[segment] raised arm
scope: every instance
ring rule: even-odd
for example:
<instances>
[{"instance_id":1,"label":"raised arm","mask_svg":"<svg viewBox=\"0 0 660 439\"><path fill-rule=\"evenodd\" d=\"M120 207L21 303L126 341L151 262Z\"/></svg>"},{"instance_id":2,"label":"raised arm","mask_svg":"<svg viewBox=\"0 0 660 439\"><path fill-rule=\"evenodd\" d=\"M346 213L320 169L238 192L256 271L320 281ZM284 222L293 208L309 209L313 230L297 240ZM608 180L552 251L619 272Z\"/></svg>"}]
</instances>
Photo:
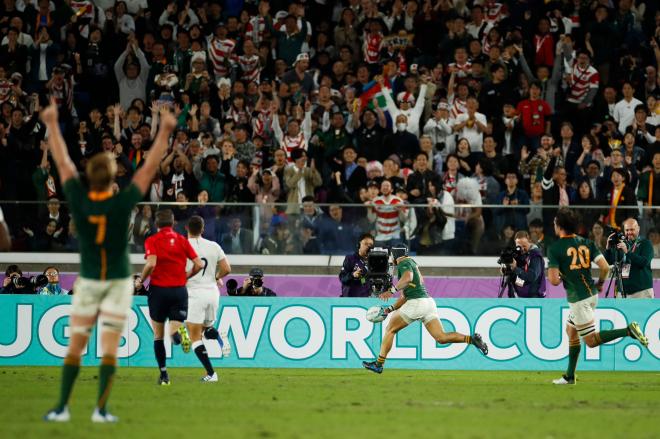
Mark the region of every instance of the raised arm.
<instances>
[{"instance_id":1,"label":"raised arm","mask_svg":"<svg viewBox=\"0 0 660 439\"><path fill-rule=\"evenodd\" d=\"M303 120L301 126L304 138L306 142L310 141L312 134L312 117L311 104L308 100L305 105L305 112Z\"/></svg>"},{"instance_id":2,"label":"raised arm","mask_svg":"<svg viewBox=\"0 0 660 439\"><path fill-rule=\"evenodd\" d=\"M175 127L177 122L175 117L168 110L162 109L160 117L161 125L153 145L142 167L137 171L132 180L142 193L146 193L155 175L161 160L168 147L169 142L169 138Z\"/></svg>"},{"instance_id":3,"label":"raised arm","mask_svg":"<svg viewBox=\"0 0 660 439\"><path fill-rule=\"evenodd\" d=\"M67 147L59 127L58 118L58 111L55 99L51 97L50 105L45 108L41 113L41 119L44 123L48 131L48 143L60 177L61 185L70 179L77 177L77 171L75 166L68 153Z\"/></svg>"}]
</instances>

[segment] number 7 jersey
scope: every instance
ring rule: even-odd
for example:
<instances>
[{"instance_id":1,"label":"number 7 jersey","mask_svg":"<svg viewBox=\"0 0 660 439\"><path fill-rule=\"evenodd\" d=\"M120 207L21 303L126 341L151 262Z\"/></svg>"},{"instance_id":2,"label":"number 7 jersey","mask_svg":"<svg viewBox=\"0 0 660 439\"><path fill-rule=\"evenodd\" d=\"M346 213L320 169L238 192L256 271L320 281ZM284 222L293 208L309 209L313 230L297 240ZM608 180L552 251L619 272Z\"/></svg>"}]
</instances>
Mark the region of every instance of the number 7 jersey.
<instances>
[{"instance_id":1,"label":"number 7 jersey","mask_svg":"<svg viewBox=\"0 0 660 439\"><path fill-rule=\"evenodd\" d=\"M603 257L593 241L574 235L569 235L559 239L552 244L548 251L548 257L549 261L548 268L558 268L567 294L567 299L569 303L574 303L598 294L598 291L594 283L591 272L591 263L599 257Z\"/></svg>"},{"instance_id":2,"label":"number 7 jersey","mask_svg":"<svg viewBox=\"0 0 660 439\"><path fill-rule=\"evenodd\" d=\"M128 232L131 212L135 205L142 200L143 195L137 187L132 183L126 188L117 193L88 191L83 185L79 178L71 178L64 183L63 188L75 227L80 249L80 276L87 279L103 280L128 278L131 274L131 268L128 249Z\"/></svg>"}]
</instances>

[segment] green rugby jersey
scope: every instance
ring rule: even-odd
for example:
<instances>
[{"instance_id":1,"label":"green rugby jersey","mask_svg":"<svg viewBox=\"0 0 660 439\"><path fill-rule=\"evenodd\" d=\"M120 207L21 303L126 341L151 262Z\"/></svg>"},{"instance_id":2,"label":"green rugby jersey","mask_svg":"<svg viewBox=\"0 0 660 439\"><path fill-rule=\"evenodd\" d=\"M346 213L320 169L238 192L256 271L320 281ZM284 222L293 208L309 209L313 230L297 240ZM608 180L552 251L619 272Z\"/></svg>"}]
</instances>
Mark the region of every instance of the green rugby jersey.
<instances>
[{"instance_id":1,"label":"green rugby jersey","mask_svg":"<svg viewBox=\"0 0 660 439\"><path fill-rule=\"evenodd\" d=\"M574 303L598 294L591 273L591 262L601 254L594 242L575 235L568 235L557 240L549 247L548 254L549 263L547 268L558 268L567 294L567 299L569 303Z\"/></svg>"},{"instance_id":2,"label":"green rugby jersey","mask_svg":"<svg viewBox=\"0 0 660 439\"><path fill-rule=\"evenodd\" d=\"M126 278L131 275L128 247L128 232L131 212L134 206L142 200L143 196L138 187L131 183L127 188L114 195L110 192L89 192L83 185L79 178L71 178L62 186L76 230L80 251L80 276L87 279L101 280Z\"/></svg>"},{"instance_id":3,"label":"green rugby jersey","mask_svg":"<svg viewBox=\"0 0 660 439\"><path fill-rule=\"evenodd\" d=\"M408 299L412 299L425 298L429 296L423 282L423 278L414 259L407 257L397 264L398 276L400 279L406 271L411 271L413 275L412 280L409 284L403 291L403 295Z\"/></svg>"}]
</instances>

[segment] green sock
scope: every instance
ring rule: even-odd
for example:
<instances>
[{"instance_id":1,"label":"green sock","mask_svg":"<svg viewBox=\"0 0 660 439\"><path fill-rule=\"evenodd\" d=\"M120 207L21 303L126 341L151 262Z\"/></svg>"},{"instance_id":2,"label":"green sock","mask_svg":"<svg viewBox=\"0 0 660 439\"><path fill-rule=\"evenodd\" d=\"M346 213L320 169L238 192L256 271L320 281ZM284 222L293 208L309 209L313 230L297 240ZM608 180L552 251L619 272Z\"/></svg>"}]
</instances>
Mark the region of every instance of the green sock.
<instances>
[{"instance_id":1,"label":"green sock","mask_svg":"<svg viewBox=\"0 0 660 439\"><path fill-rule=\"evenodd\" d=\"M104 356L101 363L99 374L99 390L97 406L100 411L104 412L106 407L116 369L116 357Z\"/></svg>"},{"instance_id":2,"label":"green sock","mask_svg":"<svg viewBox=\"0 0 660 439\"><path fill-rule=\"evenodd\" d=\"M67 356L64 360L64 364L62 370L62 374L60 398L57 408L58 411L62 410L68 403L76 379L80 369L80 357Z\"/></svg>"},{"instance_id":3,"label":"green sock","mask_svg":"<svg viewBox=\"0 0 660 439\"><path fill-rule=\"evenodd\" d=\"M566 376L570 378L575 376L575 372L580 353L581 349L581 345L579 343L573 346L569 345L569 360L568 367L566 371Z\"/></svg>"},{"instance_id":4,"label":"green sock","mask_svg":"<svg viewBox=\"0 0 660 439\"><path fill-rule=\"evenodd\" d=\"M600 345L608 342L619 338L626 337L629 335L627 327L626 328L618 329L603 331L597 334L600 340Z\"/></svg>"}]
</instances>

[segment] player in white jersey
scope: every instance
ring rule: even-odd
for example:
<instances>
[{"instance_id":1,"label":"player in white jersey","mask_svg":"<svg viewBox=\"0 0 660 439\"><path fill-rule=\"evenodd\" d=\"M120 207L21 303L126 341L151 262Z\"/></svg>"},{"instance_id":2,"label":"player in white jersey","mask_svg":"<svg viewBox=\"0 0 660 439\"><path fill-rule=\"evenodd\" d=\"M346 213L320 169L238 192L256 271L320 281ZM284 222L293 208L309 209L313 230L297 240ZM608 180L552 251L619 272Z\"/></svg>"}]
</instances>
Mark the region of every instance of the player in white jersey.
<instances>
[{"instance_id":1,"label":"player in white jersey","mask_svg":"<svg viewBox=\"0 0 660 439\"><path fill-rule=\"evenodd\" d=\"M188 297L188 316L186 321L193 349L208 374L202 378L202 382L218 382L218 377L212 366L202 339L215 340L220 344L223 356L229 356L231 349L225 334L219 334L214 324L218 312L219 302L219 294L218 285L222 283L222 278L231 273L231 267L222 249L217 243L201 237L204 229L204 220L198 216L192 216L188 222L187 228L189 241L204 264L204 268L187 282Z\"/></svg>"}]
</instances>

